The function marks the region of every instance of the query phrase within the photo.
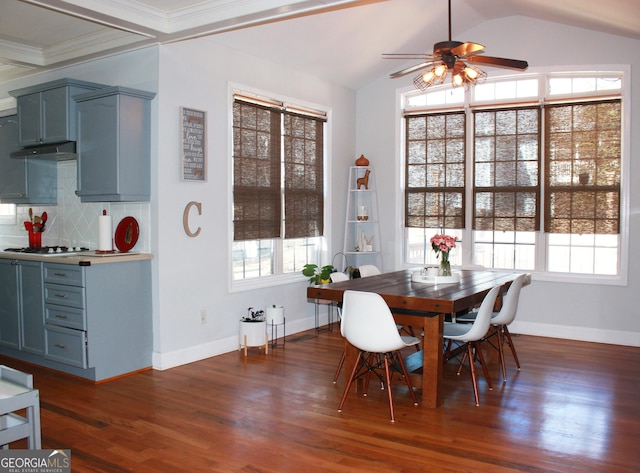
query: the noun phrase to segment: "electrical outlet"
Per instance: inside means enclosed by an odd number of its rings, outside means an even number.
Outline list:
[[[205,309],[202,309],[200,312],[200,316],[201,324],[206,324],[207,322],[207,314]]]

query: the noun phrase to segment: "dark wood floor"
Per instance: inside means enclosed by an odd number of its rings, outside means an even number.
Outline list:
[[[372,388],[367,399],[352,392],[342,414],[336,411],[345,381],[331,382],[343,345],[338,332],[309,332],[288,337],[285,348],[272,349],[267,356],[253,348],[246,358],[238,351],[165,371],[149,371],[96,386],[52,372],[1,358],[0,362],[33,373],[36,386],[41,392],[42,448],[71,448],[73,472],[364,472],[602,472],[638,472],[640,436],[640,349],[526,336],[514,338],[523,368],[518,373],[509,358],[508,383],[502,385],[496,364],[490,367],[496,387],[492,391],[480,380],[481,407],[475,407],[468,371],[456,377],[454,363],[445,368],[445,406],[434,410],[413,406],[405,387],[395,386],[396,422],[390,424],[384,392]],[[23,441],[12,444],[11,448],[27,448]]]

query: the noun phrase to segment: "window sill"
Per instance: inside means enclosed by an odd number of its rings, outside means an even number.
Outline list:
[[[230,292],[232,293],[243,292],[252,290],[292,284],[298,284],[307,281],[307,278],[298,273],[293,273],[291,274],[266,276],[257,278],[236,281],[232,281],[230,285]]]

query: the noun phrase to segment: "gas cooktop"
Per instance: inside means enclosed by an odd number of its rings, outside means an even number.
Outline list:
[[[45,256],[73,255],[82,252],[86,252],[90,251],[89,248],[81,247],[52,246],[44,246],[42,247],[34,247],[12,248],[5,248],[4,251],[7,252],[34,254]]]

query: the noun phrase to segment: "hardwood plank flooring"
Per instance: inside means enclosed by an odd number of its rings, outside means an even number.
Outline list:
[[[513,338],[523,369],[518,372],[508,352],[508,382],[503,385],[497,363],[489,365],[495,388],[490,392],[481,375],[479,382],[481,406],[475,407],[468,370],[456,377],[457,362],[447,363],[444,376],[444,406],[435,410],[413,406],[406,387],[394,386],[396,423],[390,423],[385,393],[372,385],[368,398],[351,392],[342,413],[336,412],[344,384],[342,376],[336,386],[331,381],[344,345],[338,331],[317,333],[310,331],[287,337],[286,346],[263,352],[253,348],[246,358],[238,351],[164,371],[147,371],[97,386],[47,370],[0,357],[0,363],[34,374],[35,385],[41,393],[42,448],[70,448],[73,472],[313,472],[544,472],[637,472],[640,437],[640,348],[524,336]],[[11,448],[26,448],[26,441],[12,443]]]

